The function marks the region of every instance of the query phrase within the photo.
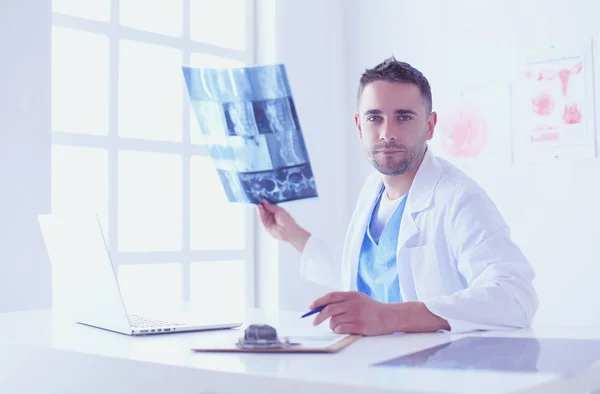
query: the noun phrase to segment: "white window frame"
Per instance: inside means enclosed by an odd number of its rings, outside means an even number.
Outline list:
[[[149,264],[155,263],[176,262],[182,266],[182,291],[181,298],[184,303],[190,302],[191,286],[191,263],[237,260],[245,261],[246,301],[246,308],[256,307],[255,284],[255,227],[256,217],[254,207],[248,206],[245,210],[245,223],[246,245],[243,250],[190,250],[190,195],[191,157],[195,156],[208,157],[208,152],[203,146],[191,143],[190,111],[189,98],[185,89],[182,110],[182,140],[178,142],[132,139],[118,136],[118,107],[119,41],[123,39],[158,45],[181,50],[183,54],[183,64],[189,64],[191,52],[196,52],[240,61],[247,65],[254,65],[256,56],[255,33],[255,0],[246,0],[246,41],[245,50],[235,50],[198,42],[191,39],[190,32],[190,0],[182,0],[183,26],[181,37],[173,37],[123,26],[119,22],[120,0],[110,0],[110,18],[108,22],[102,22],[56,12],[52,13],[52,25],[106,36],[109,40],[109,121],[108,134],[101,136],[67,132],[52,131],[52,146],[101,148],[108,151],[108,226],[107,243],[116,269],[122,265]],[[183,164],[182,241],[182,250],[169,252],[120,252],[118,242],[118,159],[120,150],[129,150],[156,153],[168,153],[181,155]]]

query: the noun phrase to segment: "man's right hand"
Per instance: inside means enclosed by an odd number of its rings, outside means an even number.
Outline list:
[[[307,242],[311,234],[300,226],[299,226],[295,220],[284,208],[274,205],[264,199],[257,206],[258,214],[263,226],[269,235],[275,238],[289,243],[297,250],[302,253]]]

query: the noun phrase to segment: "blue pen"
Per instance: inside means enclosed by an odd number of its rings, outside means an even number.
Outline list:
[[[323,310],[326,306],[327,305],[322,305],[324,306],[321,306],[308,312],[301,316],[301,318],[304,318],[310,316]]]

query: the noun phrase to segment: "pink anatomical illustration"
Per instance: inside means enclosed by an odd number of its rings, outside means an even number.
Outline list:
[[[554,109],[555,101],[553,97],[546,91],[541,91],[537,96],[533,97],[532,102],[532,108],[533,112],[539,115],[550,115]]]
[[[566,105],[565,105],[563,114],[562,119],[565,124],[576,124],[581,123],[582,117],[581,112],[580,112],[577,104],[568,104]]]
[[[520,128],[522,133],[514,134],[515,149],[530,153],[538,159],[547,158],[558,159],[582,153],[586,155],[595,152],[595,145],[589,138],[589,124],[586,111],[590,105],[589,98],[593,85],[591,75],[592,67],[588,63],[588,56],[587,52],[549,53],[529,62],[523,72],[523,94],[520,101],[519,116],[522,117]]]
[[[578,74],[582,71],[582,64],[583,63],[579,62],[570,68],[564,68],[559,70],[547,69],[540,72],[537,79],[538,81],[547,80],[553,80],[558,77],[560,81],[562,94],[563,96],[567,96],[568,92],[568,86],[571,75]]]
[[[557,127],[548,125],[539,125],[533,129],[534,134],[530,136],[530,141],[536,143],[536,142],[559,141],[560,139],[560,135],[558,131]]]
[[[488,141],[488,135],[487,124],[482,114],[476,109],[470,106],[463,106],[452,113],[444,124],[441,131],[442,137],[442,146],[447,153],[454,157],[472,158],[477,157]]]

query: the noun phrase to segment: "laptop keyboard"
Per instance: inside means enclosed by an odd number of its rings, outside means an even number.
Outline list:
[[[184,324],[152,319],[150,319],[134,315],[130,315],[129,318],[131,326],[137,328],[152,328],[156,327],[175,326],[179,326]]]

